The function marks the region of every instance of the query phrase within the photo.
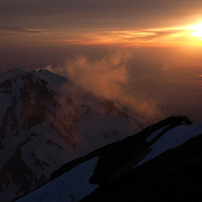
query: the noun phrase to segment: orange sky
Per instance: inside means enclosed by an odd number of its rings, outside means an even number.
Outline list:
[[[47,67],[56,72],[66,76],[80,84],[87,88],[98,86],[99,89],[90,89],[101,93],[103,89],[112,89],[106,93],[112,95],[116,92],[129,101],[136,104],[137,108],[156,114],[158,109],[167,115],[175,113],[182,115],[189,115],[196,120],[202,119],[202,97],[201,90],[202,60],[201,56],[202,48],[202,0],[171,0],[167,1],[161,0],[54,0],[0,0],[0,73],[12,68],[21,68],[29,71],[35,69]],[[114,64],[115,57],[119,63]],[[70,73],[72,66],[74,67]]]
[[[149,0],[104,0],[100,1],[88,0],[60,0],[56,1],[42,0],[29,0],[29,2],[25,0],[2,0],[0,3],[0,47],[25,46],[23,47],[40,46],[60,45],[62,46],[72,44],[95,45],[101,45],[106,44],[126,46],[179,46],[201,46],[201,41],[202,33],[194,35],[192,33],[196,27],[192,25],[202,23],[202,1],[194,0],[172,0],[168,1],[156,0],[151,1]]]
[[[59,43],[74,44],[92,45],[99,44],[110,44],[124,46],[144,46],[153,47],[186,46],[202,46],[202,27],[192,28],[192,25],[184,27],[166,28],[155,28],[134,30],[114,31],[93,31],[89,33],[87,32],[82,33],[78,36],[72,37],[72,39],[68,39],[58,40]],[[192,34],[196,32],[200,34],[194,35]],[[200,32],[201,29],[201,34]]]
[[[134,46],[157,47],[167,47],[190,46],[202,46],[202,26],[197,26],[199,23],[191,24],[177,27],[157,28],[140,29],[128,30],[127,29],[121,30],[115,30],[114,28],[105,30],[103,29],[92,29],[84,30],[70,31],[65,29],[61,30],[45,30],[31,29],[15,31],[11,30],[6,30],[0,31],[1,33],[5,32],[4,38],[1,39],[1,45],[8,46],[16,46],[14,45],[23,46],[47,46],[52,45],[63,46],[72,44],[93,45],[106,45],[129,46]],[[196,33],[195,35],[192,33]]]

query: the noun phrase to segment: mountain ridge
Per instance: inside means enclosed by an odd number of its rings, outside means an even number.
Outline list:
[[[170,117],[144,129],[140,132],[132,136],[127,137],[119,142],[110,144],[96,150],[84,157],[75,160],[63,166],[57,171],[52,174],[52,183],[60,178],[66,181],[64,173],[69,173],[73,169],[94,158],[99,158],[93,172],[89,178],[88,184],[100,186],[91,191],[91,193],[85,192],[81,201],[146,201],[152,199],[156,201],[176,201],[188,199],[195,201],[199,201],[202,199],[202,195],[200,189],[202,186],[201,182],[202,176],[201,167],[202,169],[202,149],[201,145],[202,141],[202,123],[192,124],[187,117],[182,117]],[[188,127],[196,125],[200,125],[200,129],[197,131],[192,128],[193,132],[189,134],[189,139],[174,147],[165,151],[152,159],[145,162],[140,165],[136,166],[147,154],[151,152],[150,147],[160,139],[174,129],[183,126]],[[45,185],[27,196],[16,201],[22,202],[26,201],[31,202],[35,200],[33,193],[43,202],[41,197],[44,193],[48,198],[52,188],[47,190]],[[168,126],[169,130],[165,131],[155,138],[148,143],[147,138],[164,126]],[[61,196],[60,200],[55,201],[79,201],[74,198],[68,199],[70,193],[68,189],[64,189],[66,193],[65,195],[59,191]],[[76,192],[80,195],[80,188]],[[183,132],[181,134],[183,137]]]
[[[0,76],[0,100],[1,104],[0,115],[0,158],[0,196],[4,201],[8,201],[21,195],[42,184],[48,180],[51,173],[65,163],[85,154],[99,147],[124,138],[126,134],[129,135],[136,131],[140,131],[144,124],[143,119],[127,108],[119,103],[96,96],[78,86],[68,79],[61,77],[46,70],[27,72],[19,70],[11,70]],[[18,166],[15,168],[16,162]]]

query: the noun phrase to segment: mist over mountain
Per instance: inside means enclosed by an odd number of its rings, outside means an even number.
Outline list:
[[[127,201],[164,201],[191,201],[202,202],[202,173],[201,145],[202,141],[202,90],[202,0],[172,0],[167,1],[157,0],[84,0],[59,0],[55,1],[45,0],[1,0],[0,5],[0,202],[7,202],[18,200],[27,202],[94,201]]]
[[[0,74],[12,68],[19,67],[26,71],[30,71],[45,67],[56,74],[64,76],[91,92],[96,93],[100,96],[107,96],[119,99],[120,103],[124,101],[124,105],[130,105],[130,108],[134,107],[134,111],[139,110],[140,114],[150,120],[151,124],[169,116],[180,115],[188,116],[194,122],[202,121],[202,112],[201,99],[202,101],[201,87],[202,77],[201,66],[202,62],[201,55],[201,47],[196,48],[166,47],[119,47],[99,45],[100,46],[91,46],[71,45],[63,47],[57,46],[34,48],[28,47],[24,48],[0,49]]]
[[[46,70],[40,70],[27,72],[20,69],[13,69],[0,75],[0,99],[1,105],[0,114],[0,197],[2,202],[7,202],[13,200],[28,201],[101,201],[105,200],[116,201],[128,201],[132,200],[143,201],[152,198],[159,202],[163,195],[167,195],[169,201],[184,199],[189,196],[195,194],[193,201],[200,201],[201,175],[200,169],[201,163],[201,149],[200,145],[202,130],[201,122],[193,124],[187,117],[175,116],[168,118],[148,127],[148,123],[139,114],[115,100],[101,97],[81,87],[70,80]]]
[[[49,180],[51,173],[57,169],[65,163],[78,157],[82,156],[95,149],[109,143],[115,142],[141,130],[146,124],[143,118],[118,102],[102,98],[83,89],[68,79],[57,75],[45,70],[26,72],[20,69],[13,69],[0,75],[0,102],[1,104],[0,113],[0,195],[1,201],[9,201],[28,192]]]

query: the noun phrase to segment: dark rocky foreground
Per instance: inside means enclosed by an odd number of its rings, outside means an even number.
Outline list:
[[[86,197],[81,200],[83,202],[96,201],[151,201],[149,200],[158,201],[202,201],[202,134],[198,134],[179,146],[164,152],[151,160],[136,167],[135,166],[141,159],[151,151],[150,147],[153,144],[170,130],[181,125],[191,125],[191,122],[185,117],[171,117],[145,129],[136,135],[129,137],[121,141],[104,147],[93,152],[86,156],[63,166],[58,170],[52,174],[52,179],[56,178],[73,167],[94,157],[99,157],[99,160],[93,174],[89,180],[90,183],[99,185],[99,188],[98,188]],[[163,127],[165,128],[153,139],[149,142],[145,140],[153,133]]]

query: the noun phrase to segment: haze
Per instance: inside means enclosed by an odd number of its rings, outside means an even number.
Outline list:
[[[202,21],[202,2],[197,0],[175,0],[168,1],[156,0],[152,1],[148,0],[105,0],[99,1],[85,0],[42,0],[1,0],[0,5],[0,74],[11,68],[21,68],[27,71],[44,68],[67,77],[87,89],[99,95],[112,99],[117,99],[133,108],[138,113],[152,121],[171,115],[187,115],[191,120],[196,121],[202,120],[202,60],[201,56],[202,46],[202,29],[200,25]]]

